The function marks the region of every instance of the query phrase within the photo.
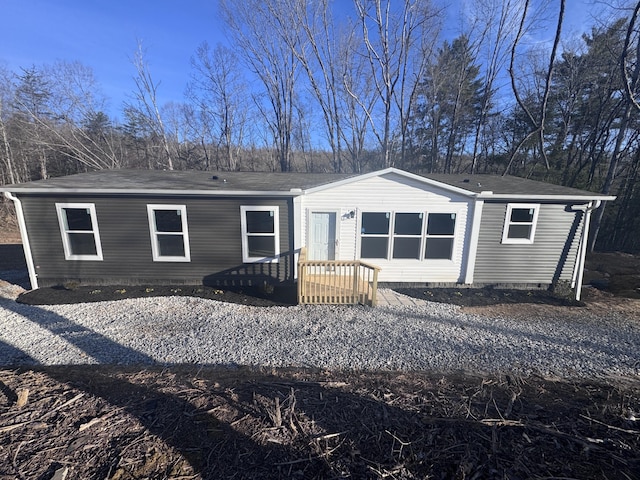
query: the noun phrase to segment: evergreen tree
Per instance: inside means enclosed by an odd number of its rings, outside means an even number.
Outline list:
[[[417,147],[418,153],[424,158],[423,168],[431,172],[441,171],[448,174],[461,169],[463,157],[472,141],[471,135],[482,104],[482,80],[480,76],[480,68],[475,62],[468,38],[464,35],[457,38],[451,43],[445,41],[434,62],[427,68],[425,76],[420,83],[412,123],[414,135],[413,145]]]

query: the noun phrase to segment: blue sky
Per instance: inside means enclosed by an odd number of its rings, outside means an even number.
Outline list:
[[[221,27],[216,17],[215,1],[183,0],[179,1],[157,0],[153,2],[133,0],[126,2],[109,0],[1,0],[3,24],[0,30],[0,62],[11,70],[50,63],[57,60],[78,61],[92,68],[104,94],[112,100],[111,109],[118,110],[122,101],[133,88],[134,69],[131,62],[139,39],[147,50],[147,57],[154,80],[161,81],[160,92],[181,101],[190,71],[190,59],[199,44],[206,40],[213,44],[223,39],[220,35]]]
[[[158,93],[161,101],[181,101],[190,73],[190,60],[199,44],[206,40],[212,45],[225,40],[221,24],[216,16],[217,0],[146,1],[132,0],[125,2],[113,0],[1,0],[2,22],[0,30],[0,64],[13,71],[18,71],[19,67],[39,66],[59,60],[76,61],[91,67],[104,94],[109,100],[108,111],[114,114],[118,113],[123,102],[134,88],[132,59],[139,39],[146,49],[148,62],[153,79],[161,82]],[[589,19],[590,7],[586,0],[568,0],[565,31],[582,32]],[[463,7],[457,6],[464,0],[457,0],[450,4],[448,15],[450,27],[455,23]],[[558,2],[553,0],[554,14]]]

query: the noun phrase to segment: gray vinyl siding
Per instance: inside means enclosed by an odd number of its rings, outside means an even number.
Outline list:
[[[501,244],[507,203],[485,202],[483,210],[475,266],[474,283],[483,284],[501,283],[512,284],[537,284],[550,285],[556,280],[571,281],[577,253],[579,240],[583,227],[583,214],[569,210],[571,205],[561,204],[541,204],[533,244]]]
[[[40,286],[52,286],[72,279],[86,285],[116,284],[175,283],[225,285],[292,281],[294,271],[292,245],[291,214],[291,198],[216,198],[92,196],[56,196],[22,195],[22,200],[32,253]],[[66,260],[55,207],[55,203],[94,203],[104,259],[100,261]],[[242,264],[240,205],[266,205],[279,207],[280,231],[280,262]],[[147,210],[147,204],[186,205],[191,262],[153,262]]]

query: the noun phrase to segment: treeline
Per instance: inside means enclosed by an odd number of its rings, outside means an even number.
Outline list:
[[[580,38],[565,36],[565,0],[532,3],[528,0],[475,0],[465,12],[465,23],[458,35],[443,41],[443,19],[446,12],[426,0],[352,0],[351,4],[321,0],[219,0],[219,14],[227,26],[228,45],[210,46],[204,41],[191,58],[192,69],[183,102],[161,103],[161,79],[154,78],[141,43],[133,56],[134,83],[118,120],[105,114],[105,100],[90,68],[74,61],[0,71],[0,183],[14,183],[96,169],[121,168],[362,172],[392,166],[418,172],[511,174],[619,196],[616,202],[593,215],[599,248],[640,252],[640,196],[637,179],[640,163],[639,2],[597,12],[598,22]],[[547,31],[548,42],[532,42]]]

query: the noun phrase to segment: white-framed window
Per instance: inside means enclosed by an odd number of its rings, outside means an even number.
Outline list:
[[[388,259],[441,260],[452,260],[453,256],[455,240],[456,218],[457,214],[453,212],[362,212],[361,217],[360,244],[360,258],[367,259]]]
[[[423,222],[424,213],[394,213],[392,258],[397,259],[420,259],[421,253]]]
[[[56,207],[63,245],[66,260],[83,260],[102,261],[103,257],[95,207],[93,203],[56,203]]]
[[[279,225],[279,206],[241,206],[242,255],[244,263],[269,262],[277,263],[280,252]]]
[[[534,239],[540,204],[514,204],[507,204],[502,240],[502,244],[532,244]]]
[[[388,212],[362,212],[361,217],[361,242],[360,257],[367,259],[384,259],[388,258],[389,250],[390,224],[391,214]]]
[[[180,205],[148,204],[147,208],[152,250],[153,260],[161,262],[190,262],[190,251],[188,231],[187,213],[185,205]]]
[[[427,260],[451,260],[453,257],[453,253],[455,238],[456,213],[437,213],[433,212],[428,214],[427,226],[425,237],[425,249],[424,258]]]

